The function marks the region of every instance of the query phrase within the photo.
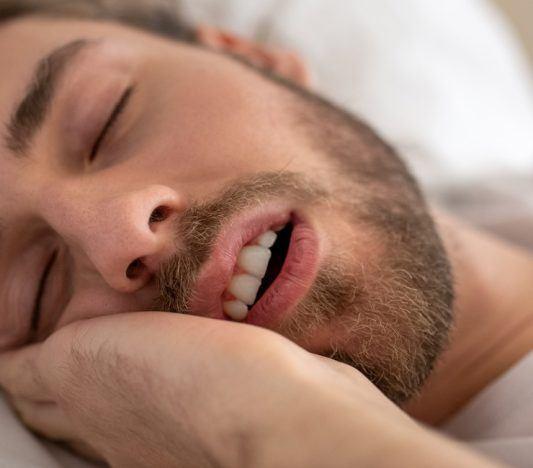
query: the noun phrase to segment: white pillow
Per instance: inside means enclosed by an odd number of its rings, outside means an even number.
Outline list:
[[[523,55],[507,24],[485,0],[352,0],[348,1],[316,0],[183,0],[178,2],[185,17],[194,22],[206,22],[226,28],[260,41],[297,50],[306,58],[314,73],[319,91],[366,119],[405,155],[426,186],[438,191],[444,186],[462,184],[489,176],[533,171],[533,101],[530,72]]]

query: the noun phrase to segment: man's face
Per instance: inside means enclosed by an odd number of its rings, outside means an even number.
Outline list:
[[[313,352],[334,357],[360,368],[393,400],[405,400],[421,385],[443,345],[449,324],[451,295],[447,264],[439,241],[415,187],[398,158],[367,129],[333,109],[272,80],[226,56],[113,24],[67,20],[25,19],[0,28],[0,116],[7,129],[0,153],[0,213],[2,232],[0,251],[0,345],[5,349],[44,339],[53,331],[77,319],[123,312],[160,309],[244,322],[276,330]]]

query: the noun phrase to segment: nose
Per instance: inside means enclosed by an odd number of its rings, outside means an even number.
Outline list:
[[[175,250],[175,227],[177,218],[184,208],[184,200],[176,191],[166,186],[155,185],[136,190],[129,190],[122,193],[102,194],[91,195],[79,192],[61,197],[61,202],[54,207],[53,226],[58,233],[82,252],[110,287],[120,292],[130,293],[139,290],[150,281],[163,263],[171,257]]]

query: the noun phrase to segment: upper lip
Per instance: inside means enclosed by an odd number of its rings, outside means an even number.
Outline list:
[[[250,209],[230,219],[217,237],[213,250],[209,259],[202,267],[191,296],[190,310],[191,314],[220,319],[225,319],[222,307],[222,296],[233,274],[238,255],[242,248],[263,233],[273,227],[283,225],[289,222],[291,218],[291,208],[279,202],[274,202]]]

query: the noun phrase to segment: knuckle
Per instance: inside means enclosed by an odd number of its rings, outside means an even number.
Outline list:
[[[269,330],[257,327],[248,326],[247,331],[243,328],[235,329],[231,335],[220,341],[221,352],[236,362],[243,361],[256,363],[267,367],[274,366],[280,371],[287,367],[298,356],[298,348],[292,343],[285,338]]]

